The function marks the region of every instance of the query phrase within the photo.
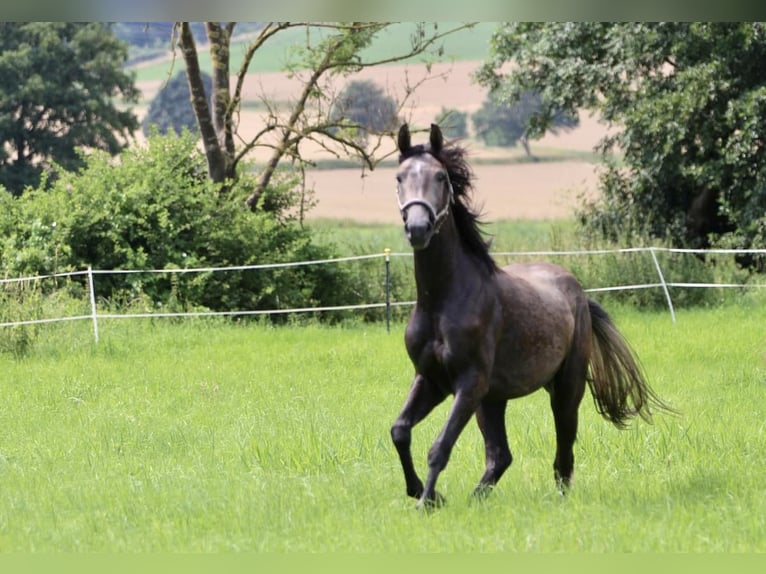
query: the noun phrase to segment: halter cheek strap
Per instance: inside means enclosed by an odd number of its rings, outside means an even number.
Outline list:
[[[454,201],[454,192],[451,182],[447,178],[447,184],[449,191],[449,197],[443,208],[438,213],[436,210],[430,203],[425,200],[417,198],[409,200],[403,204],[398,201],[398,193],[397,196],[397,201],[400,212],[404,218],[405,211],[410,207],[414,205],[420,205],[426,208],[429,213],[431,219],[434,223],[434,233],[438,233],[441,226],[448,214],[450,206]]]

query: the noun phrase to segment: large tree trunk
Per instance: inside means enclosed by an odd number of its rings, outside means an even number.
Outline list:
[[[235,157],[235,151],[232,126],[232,115],[229,110],[231,103],[231,96],[229,80],[230,66],[230,44],[234,26],[232,22],[223,27],[218,22],[206,22],[205,25],[209,43],[213,74],[212,78],[213,90],[212,98],[213,106],[213,124],[218,137],[219,143],[223,148],[226,157],[230,160]]]
[[[188,22],[180,22],[179,42],[186,66],[187,75],[191,96],[191,101],[197,120],[207,160],[208,170],[208,175],[213,182],[222,183],[231,178],[230,167],[234,163],[227,156],[219,138],[219,134],[208,104],[208,97],[205,92],[194,38]],[[228,73],[222,75],[219,69],[214,69],[214,77],[213,90],[217,93],[221,88],[221,77],[225,75],[223,82],[228,95]],[[228,71],[228,40],[225,44],[225,56],[226,66],[224,70]],[[219,106],[216,102],[216,117],[218,117]],[[220,50],[215,50],[219,57],[225,57],[220,54]],[[233,140],[230,144],[233,150]],[[223,118],[224,114],[219,117]]]

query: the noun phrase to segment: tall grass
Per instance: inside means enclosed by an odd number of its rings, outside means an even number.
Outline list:
[[[640,422],[621,432],[597,416],[588,396],[582,403],[574,489],[565,499],[556,495],[551,467],[554,451],[553,427],[545,392],[510,403],[507,418],[515,463],[486,502],[473,502],[468,495],[483,470],[483,446],[474,423],[462,435],[439,485],[449,504],[433,515],[421,515],[404,493],[404,481],[387,431],[406,395],[412,373],[402,343],[403,323],[395,323],[390,335],[381,324],[314,325],[273,327],[263,323],[233,324],[228,321],[113,320],[101,327],[101,344],[95,345],[85,323],[48,326],[38,345],[22,359],[3,354],[0,453],[0,552],[77,552],[510,551],[563,552],[580,551],[766,551],[766,499],[763,478],[766,432],[762,408],[766,377],[763,329],[766,306],[755,295],[734,306],[680,312],[674,325],[665,312],[641,312],[628,307],[610,307],[613,316],[640,356],[655,390],[683,413],[678,417],[659,415],[653,426]],[[445,420],[449,399],[414,430],[413,449],[416,465],[423,472],[427,450]]]
[[[560,264],[571,271],[586,289],[634,286],[633,288],[600,293],[599,298],[609,303],[634,305],[646,309],[667,309],[668,303],[652,254],[647,251],[631,253],[617,252],[621,248],[646,247],[664,248],[661,242],[648,243],[637,237],[626,237],[619,243],[596,239],[584,233],[573,220],[504,220],[486,223],[483,227],[491,244],[491,250],[500,265],[538,260],[545,260]],[[320,220],[311,222],[317,241],[331,241],[341,254],[381,253],[386,247],[403,256],[394,258],[391,266],[393,281],[392,298],[396,301],[414,300],[415,287],[409,248],[401,225],[365,224]],[[736,265],[735,256],[728,254],[700,256],[687,253],[672,253],[660,250],[655,252],[665,283],[733,284],[740,285],[765,284],[766,280],[762,275],[752,274]],[[747,288],[713,288],[680,287],[669,289],[674,308],[690,308],[698,306],[711,306],[737,301]],[[379,282],[380,261],[369,261],[359,270],[375,282]],[[611,251],[597,254],[565,254],[578,251]],[[635,287],[650,284],[658,285],[650,288]]]

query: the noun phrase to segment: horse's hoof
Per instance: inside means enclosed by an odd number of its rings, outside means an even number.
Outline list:
[[[421,511],[430,512],[439,508],[440,508],[446,504],[446,500],[444,496],[437,492],[436,492],[433,498],[422,498],[417,502],[416,508]]]
[[[493,490],[493,486],[486,484],[479,484],[474,490],[472,494],[474,500],[478,500],[481,501],[487,499]]]
[[[571,487],[573,482],[573,475],[571,474],[568,476],[562,476],[558,471],[554,471],[554,477],[558,493],[563,497],[567,494]]]

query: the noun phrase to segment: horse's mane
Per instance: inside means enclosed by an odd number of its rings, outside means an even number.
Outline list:
[[[451,209],[458,234],[468,251],[483,263],[489,272],[497,271],[497,266],[489,251],[492,242],[482,228],[481,214],[476,211],[472,204],[474,173],[467,161],[467,150],[453,142],[442,147],[435,152],[429,145],[420,144],[413,146],[405,153],[400,154],[399,163],[410,157],[429,153],[443,165],[447,172],[452,186],[455,200]]]

